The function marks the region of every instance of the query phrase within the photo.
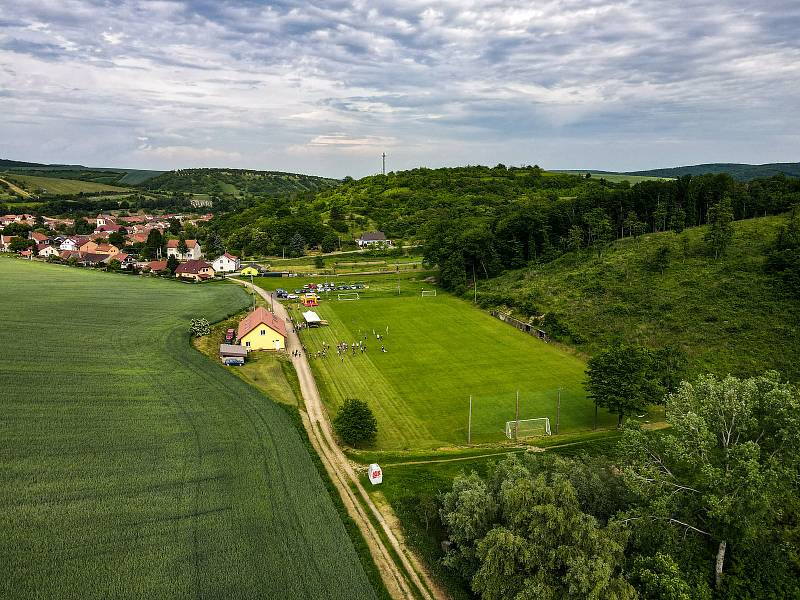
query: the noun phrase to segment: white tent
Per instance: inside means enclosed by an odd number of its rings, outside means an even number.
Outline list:
[[[318,314],[314,311],[307,311],[302,313],[305,321],[307,325],[312,326],[319,326],[322,322]]]

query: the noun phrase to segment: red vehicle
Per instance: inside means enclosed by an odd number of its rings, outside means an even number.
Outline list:
[[[231,328],[226,331],[225,340],[226,343],[233,343],[233,342],[235,338],[235,330]]]
[[[315,283],[311,283],[309,284],[308,285],[309,289],[315,289],[317,288],[317,284]]]

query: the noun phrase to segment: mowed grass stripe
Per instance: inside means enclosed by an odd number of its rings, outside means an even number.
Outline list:
[[[0,332],[0,551],[5,567],[0,593],[3,598],[54,597],[109,598],[375,597],[357,556],[312,461],[287,414],[243,382],[191,348],[186,331],[188,319],[199,315],[214,320],[247,304],[247,297],[234,285],[193,286],[12,260],[0,260],[0,305],[6,325]]]

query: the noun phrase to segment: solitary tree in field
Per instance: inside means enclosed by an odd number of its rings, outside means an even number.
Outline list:
[[[715,260],[724,253],[733,238],[733,212],[731,205],[730,197],[725,195],[720,201],[709,208],[708,213],[708,217],[709,229],[705,236],[705,240],[709,245],[714,254]]]
[[[647,411],[648,405],[662,402],[664,391],[651,353],[647,349],[637,346],[618,345],[592,357],[589,361],[586,373],[588,378],[587,387],[590,396],[594,401],[596,407],[605,407],[608,411],[618,415],[618,427],[622,426],[624,417]]]
[[[667,400],[667,415],[671,428],[666,435],[634,429],[626,430],[619,447],[626,482],[643,500],[624,522],[653,521],[676,527],[684,535],[700,536],[711,546],[716,585],[721,586],[727,551],[769,545],[789,551],[791,530],[780,524],[793,521],[792,506],[796,506],[800,458],[800,389],[782,381],[776,372],[768,372],[763,376],[743,380],[730,376],[721,380],[711,375],[702,376],[692,383],[684,382]]]
[[[367,403],[358,399],[346,399],[342,405],[333,421],[334,429],[344,442],[353,447],[368,445],[375,442],[377,434],[377,422]]]

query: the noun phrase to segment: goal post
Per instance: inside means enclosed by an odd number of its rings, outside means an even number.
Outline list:
[[[431,297],[431,296],[435,297],[437,294],[435,289],[433,290],[423,290],[425,289],[421,290],[421,297]]]
[[[338,293],[338,300],[342,301],[346,301],[359,300],[360,298],[358,292],[352,292],[348,293]]]
[[[542,418],[522,419],[518,421],[514,420],[505,422],[505,434],[508,439],[512,439],[524,437],[547,435],[551,435],[550,421],[548,417],[542,417]]]

